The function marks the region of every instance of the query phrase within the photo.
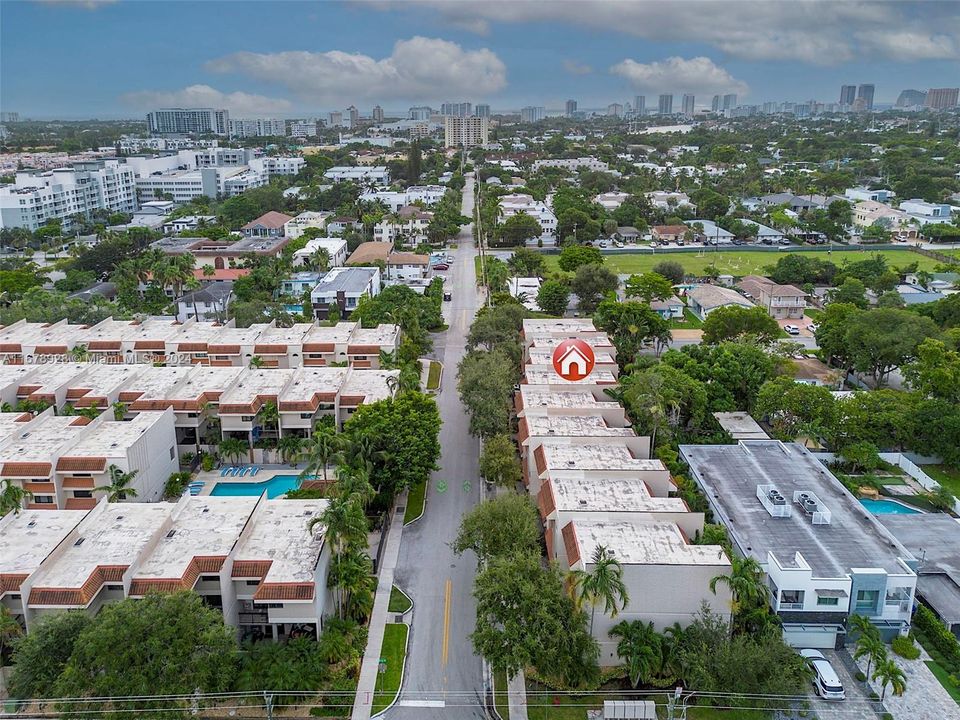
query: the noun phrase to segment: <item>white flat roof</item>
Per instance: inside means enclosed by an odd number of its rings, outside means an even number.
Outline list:
[[[354,330],[358,327],[358,323],[352,322],[340,322],[331,327],[325,326],[315,326],[308,331],[304,338],[304,343],[321,343],[344,344],[348,343]]]
[[[648,471],[664,471],[665,467],[660,460],[634,458],[627,446],[618,444],[592,445],[583,443],[571,444],[555,444],[545,443],[538,449],[543,451],[549,470],[625,470]]]
[[[90,457],[125,458],[129,449],[136,441],[162,418],[163,412],[140,412],[129,421],[105,421],[81,434],[78,440],[62,453],[68,457]]]
[[[609,407],[620,408],[619,404],[609,398],[604,401],[598,401],[592,392],[585,389],[574,387],[569,390],[552,390],[548,386],[521,384],[520,389],[524,409],[543,408],[574,409],[578,408],[591,409],[601,409]]]
[[[37,387],[31,392],[39,394],[53,394],[66,383],[68,383],[84,374],[91,366],[85,363],[51,363],[43,365],[41,371],[30,377],[28,381],[20,383],[22,386]]]
[[[264,331],[269,328],[269,324],[264,323],[262,324],[254,324],[247,328],[225,327],[220,328],[218,334],[206,341],[210,344],[221,345],[253,345]]]
[[[393,396],[387,381],[391,377],[399,377],[400,370],[393,370],[351,369],[340,393],[345,396],[364,396],[364,403],[368,404]]]
[[[132,392],[142,392],[138,400],[160,399],[167,399],[172,388],[195,370],[195,366],[189,365],[180,365],[178,366],[164,366],[160,367],[146,366],[143,370],[130,384],[127,389]]]
[[[587,377],[577,381],[566,380],[559,376],[552,367],[546,368],[538,366],[525,366],[524,371],[524,376],[528,384],[543,385],[595,385],[599,384],[612,385],[616,384],[616,378],[610,371],[594,369]]]
[[[626,521],[608,521],[577,517],[573,522],[583,555],[583,561],[588,562],[597,546],[605,546],[623,565],[684,565],[729,566],[730,562],[722,548],[718,546],[688,544],[675,523],[659,521],[630,522]]]
[[[57,451],[84,431],[85,425],[76,425],[78,420],[85,423],[85,418],[70,416],[51,416],[46,416],[38,423],[31,423],[29,428],[14,431],[0,447],[0,462],[52,462],[52,457]]]
[[[37,570],[41,563],[87,514],[88,510],[25,510],[16,515],[12,513],[0,521],[0,574],[31,574]]]
[[[588,437],[613,436],[634,437],[635,433],[631,427],[612,427],[607,424],[602,416],[595,415],[531,415],[524,418],[530,437]]]
[[[543,366],[552,366],[553,358],[553,349],[542,345],[538,344],[531,347],[529,351],[529,364]],[[612,364],[616,362],[610,352],[605,350],[594,350],[595,362],[598,364]]]
[[[210,322],[204,322],[191,322],[182,326],[182,330],[179,336],[173,339],[178,343],[208,343],[213,339],[219,336],[224,327]]]
[[[87,370],[82,377],[75,378],[72,382],[72,388],[87,389],[90,397],[104,397],[118,389],[120,385],[137,376],[145,369],[143,365],[91,363],[87,365]]]
[[[201,393],[210,392],[223,392],[234,383],[245,370],[242,366],[218,366],[196,365],[192,372],[172,386],[166,394],[166,399],[187,400],[195,400]]]
[[[677,497],[653,497],[645,484],[640,478],[589,478],[582,476],[569,476],[559,475],[548,480],[551,484],[557,510],[564,512],[690,512],[682,499]]]
[[[345,367],[302,367],[296,369],[291,381],[283,389],[278,398],[279,402],[301,401],[309,399],[316,393],[339,393],[345,382],[349,369]]]
[[[293,369],[250,369],[240,377],[241,378],[220,396],[220,404],[249,404],[259,397],[264,396],[278,396],[298,371]]]
[[[598,332],[591,319],[568,318],[558,319],[528,319],[523,320],[523,331],[525,335],[534,334],[593,332]]]
[[[198,496],[189,498],[179,513],[175,516],[170,530],[157,544],[135,573],[134,578],[180,579],[194,558],[227,556],[235,545],[243,528],[260,499],[256,496],[234,496],[228,497]]]
[[[329,503],[325,500],[300,500],[279,499],[264,501],[253,521],[253,526],[234,554],[234,559],[238,561],[273,561],[263,583],[312,582],[314,578],[314,571],[324,540],[324,531],[319,525],[311,536],[307,528],[309,521],[322,513]]]
[[[297,323],[288,328],[278,327],[269,327],[265,329],[257,339],[257,344],[269,345],[270,344],[301,345],[305,336],[312,326],[312,323]]]
[[[381,345],[393,343],[396,341],[399,330],[398,325],[386,324],[382,324],[374,328],[367,328],[357,327],[351,336],[349,345]]]

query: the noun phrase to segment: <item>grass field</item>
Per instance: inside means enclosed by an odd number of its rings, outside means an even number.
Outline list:
[[[684,310],[684,320],[672,319],[669,322],[670,329],[698,329],[702,328],[703,323],[690,309],[686,308]]]
[[[371,712],[373,714],[380,712],[393,702],[399,691],[402,679],[408,631],[408,626],[404,624],[388,623],[385,627],[385,632],[381,652],[381,658],[386,659],[386,671],[378,676]]]
[[[948,671],[933,660],[925,661],[927,666],[948,693],[959,706],[960,704],[960,689],[950,679],[950,674]]]
[[[494,674],[494,685],[493,690],[495,707],[497,712],[503,720],[510,720],[509,706],[507,692],[507,680],[505,672],[501,671]]]
[[[925,465],[922,469],[939,484],[947,488],[957,496],[960,496],[960,469],[951,466],[943,465]]]
[[[420,517],[423,513],[424,509],[427,481],[423,481],[412,486],[409,490],[407,498],[407,504],[404,513],[404,524],[407,524]]]
[[[429,390],[434,390],[439,388],[441,373],[441,364],[436,361],[431,361],[430,364],[426,389]]]
[[[390,602],[389,600],[388,610],[391,614],[396,613],[405,613],[412,607],[413,603],[404,592],[394,585],[391,589]]]
[[[604,254],[604,265],[618,273],[629,274],[648,272],[658,263],[667,260],[679,262],[687,272],[693,275],[702,275],[705,269],[714,265],[721,274],[740,276],[751,274],[764,274],[766,266],[774,264],[784,253],[767,252],[754,250],[705,250],[702,254],[694,252],[669,252],[617,254]],[[873,251],[866,250],[837,252],[829,254],[825,251],[808,251],[803,254],[823,259],[828,259],[840,266],[845,260],[854,261],[866,258],[878,252],[885,257],[891,266],[902,266],[917,262],[920,268],[932,271],[939,262],[932,258],[907,250]],[[550,271],[559,271],[558,255],[549,255],[544,258]]]

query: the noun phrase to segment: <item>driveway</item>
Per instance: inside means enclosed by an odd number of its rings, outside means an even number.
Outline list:
[[[878,720],[877,708],[879,703],[870,699],[869,690],[864,683],[858,682],[853,675],[854,670],[853,660],[846,651],[822,650],[824,655],[835,669],[846,692],[846,699],[842,701],[825,700],[816,695],[811,685],[809,691],[811,708],[823,720],[838,717],[853,720]]]

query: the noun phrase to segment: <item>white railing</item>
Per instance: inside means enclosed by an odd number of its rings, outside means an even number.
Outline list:
[[[757,498],[772,517],[790,517],[793,509],[785,502],[781,505],[773,503],[767,494],[772,490],[777,490],[776,486],[771,484],[765,484],[763,485],[758,485],[756,491]]]

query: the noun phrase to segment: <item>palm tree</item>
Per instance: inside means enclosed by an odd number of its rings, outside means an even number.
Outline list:
[[[122,501],[130,497],[137,497],[137,491],[130,486],[139,471],[135,470],[129,472],[125,472],[118,466],[111,464],[108,468],[110,483],[106,485],[95,487],[93,491],[107,493],[108,502],[112,503]]]
[[[376,492],[369,480],[373,465],[367,464],[363,467],[357,467],[346,465],[337,468],[337,479],[335,493],[339,497],[347,499],[353,498],[360,502],[365,508],[376,496]]]
[[[251,359],[249,365],[250,368],[258,369],[264,367],[265,361],[259,356],[254,355]]]
[[[225,438],[219,443],[218,448],[221,455],[229,459],[233,459],[237,461],[249,453],[249,446],[247,442],[238,438]]]
[[[114,418],[117,421],[121,421],[125,418],[127,411],[127,406],[124,402],[113,402],[112,407]]]
[[[849,617],[849,623],[851,630],[855,631],[859,638],[865,635],[880,638],[879,630],[865,615],[855,614]]]
[[[661,636],[661,664],[659,670],[660,676],[677,677],[681,674],[679,651],[685,631],[678,621],[666,628]]]
[[[895,696],[903,695],[906,689],[907,683],[906,675],[903,670],[894,660],[888,658],[877,662],[876,668],[872,677],[875,681],[879,680],[882,686],[882,690],[880,700],[882,702],[884,698],[887,685],[890,685]]]
[[[0,605],[0,667],[3,667],[4,663],[3,657],[9,640],[19,636],[23,633],[23,629],[20,624],[14,617],[7,607]]]
[[[606,546],[600,545],[594,549],[590,563],[594,567],[576,576],[577,593],[580,597],[580,605],[585,599],[592,606],[590,628],[592,634],[595,615],[597,605],[603,602],[604,612],[615,618],[621,609],[626,607],[629,602],[626,586],[622,579],[623,570],[621,564],[608,550]]]
[[[205,264],[202,268],[202,273],[204,277],[209,278],[215,276],[216,270],[213,265]]]
[[[372,562],[367,552],[357,547],[348,547],[332,568],[328,578],[328,586],[339,588],[341,595],[341,619],[350,618],[357,621],[362,621],[368,616],[372,608],[376,585],[376,581],[372,574]]]
[[[367,465],[372,465],[375,460],[382,460],[386,457],[385,453],[376,449],[377,443],[372,434],[368,433],[355,433],[350,440],[345,443],[345,458],[348,464],[355,466],[363,467]]]
[[[617,654],[625,661],[633,689],[637,688],[642,680],[646,684],[655,669],[660,668],[663,660],[661,639],[654,629],[652,622],[644,623],[638,619],[633,621],[622,621],[609,630],[610,637],[620,638],[617,644]]]
[[[764,572],[755,558],[736,556],[732,559],[730,574],[713,577],[709,585],[711,590],[715,595],[717,584],[724,584],[730,589],[732,597],[731,602],[731,610],[735,614],[747,604],[754,604],[758,605],[766,601],[768,589],[764,579]]]
[[[333,558],[333,568],[331,572],[335,577],[339,577],[339,565],[348,549],[359,545],[364,547],[367,541],[368,525],[362,507],[356,498],[347,498],[337,497],[332,499],[323,512],[309,521],[307,528],[311,536],[317,526],[321,526],[330,545]],[[340,585],[336,585],[335,601],[338,609],[338,617],[345,617],[343,590]]]
[[[266,402],[260,409],[258,414],[265,428],[269,428],[272,432],[277,433],[279,429],[278,425],[279,417],[279,412],[276,403],[272,402]]]
[[[887,660],[887,655],[886,648],[879,635],[875,635],[867,633],[861,633],[857,640],[853,656],[855,660],[866,657],[868,662],[865,674],[869,677],[872,663],[878,667],[883,661]]]
[[[278,441],[278,448],[280,455],[284,462],[294,465],[297,459],[302,453],[305,440],[302,438],[290,435],[286,435]]]
[[[314,433],[308,442],[305,450],[306,460],[306,466],[300,476],[315,475],[322,471],[324,482],[328,479],[328,467],[330,463],[340,456],[343,444],[342,438],[331,431],[322,430]]]
[[[73,360],[77,362],[86,362],[89,358],[89,352],[87,346],[82,344],[77,344],[70,351],[70,355]]]
[[[33,496],[32,494],[19,485],[14,484],[12,480],[0,480],[2,487],[0,487],[0,518],[10,512],[19,513],[25,500]]]

